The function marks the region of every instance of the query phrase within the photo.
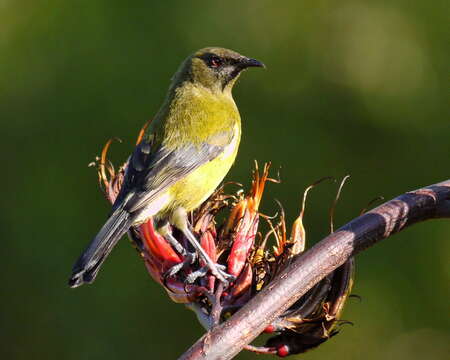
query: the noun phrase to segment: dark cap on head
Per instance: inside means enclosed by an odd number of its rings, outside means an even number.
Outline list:
[[[198,82],[204,86],[214,90],[219,89],[223,91],[226,89],[231,89],[234,83],[242,71],[250,67],[266,67],[263,63],[255,59],[249,58],[229,49],[217,47],[208,47],[198,51],[190,57],[185,65],[189,67],[188,71],[192,81]]]

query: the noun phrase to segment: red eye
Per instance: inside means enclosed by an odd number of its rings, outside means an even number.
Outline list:
[[[222,65],[222,60],[218,57],[212,57],[210,60],[210,66],[214,68],[216,68]]]

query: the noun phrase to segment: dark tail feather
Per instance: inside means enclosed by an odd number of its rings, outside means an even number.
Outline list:
[[[132,220],[129,213],[119,208],[115,211],[113,213],[87,248],[75,263],[72,270],[72,274],[69,280],[69,286],[74,288],[86,283],[92,283],[94,280],[102,264],[118,241],[127,231],[132,224]]]

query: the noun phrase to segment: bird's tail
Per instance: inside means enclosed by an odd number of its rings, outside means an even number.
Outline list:
[[[85,283],[92,283],[97,275],[102,264],[118,241],[128,230],[132,223],[132,219],[129,213],[120,208],[115,210],[102,228],[73,266],[72,274],[69,280],[69,286],[74,288],[80,286]]]

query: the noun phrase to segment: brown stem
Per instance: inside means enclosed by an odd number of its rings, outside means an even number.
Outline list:
[[[353,256],[410,225],[427,219],[450,217],[450,179],[443,182],[401,195],[356,218],[333,233],[302,254],[272,282],[227,321],[210,330],[178,359],[206,359],[222,360],[231,359],[263,331],[265,327],[286,310],[312,287],[323,278]]]

